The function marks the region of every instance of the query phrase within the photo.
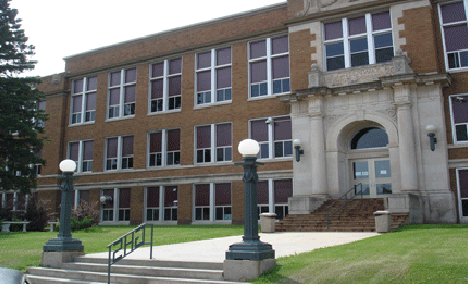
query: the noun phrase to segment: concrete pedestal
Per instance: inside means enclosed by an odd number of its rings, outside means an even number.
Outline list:
[[[391,231],[391,213],[387,211],[376,211],[375,213],[374,211],[375,219],[375,224],[376,232],[379,233],[387,233]]]
[[[260,218],[261,232],[264,233],[274,233],[275,231],[275,220],[276,214],[274,213],[262,213],[261,215],[260,213]]]
[[[80,256],[85,254],[84,251],[73,251],[71,252],[43,252],[41,258],[40,265],[46,267],[61,268],[63,263],[72,262],[73,262],[75,257]]]
[[[270,270],[276,265],[276,259],[265,259],[260,261],[244,260],[224,260],[224,280],[231,281],[242,281],[248,279],[253,279],[258,278],[261,274]]]

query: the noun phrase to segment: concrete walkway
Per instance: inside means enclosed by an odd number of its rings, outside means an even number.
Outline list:
[[[332,233],[328,232],[322,233],[299,233],[291,232],[288,233],[259,234],[261,241],[266,242],[272,245],[275,252],[275,257],[278,258],[310,251],[319,248],[341,245],[366,238],[379,235],[376,233]],[[233,236],[229,237],[215,238],[206,240],[189,242],[173,245],[153,246],[153,259],[162,260],[204,262],[223,262],[225,258],[225,253],[232,244],[242,241],[242,236]],[[150,252],[150,248],[145,247],[138,249],[126,257],[128,259],[149,259]],[[96,258],[108,258],[108,253],[96,253],[92,254],[86,254],[85,257]]]

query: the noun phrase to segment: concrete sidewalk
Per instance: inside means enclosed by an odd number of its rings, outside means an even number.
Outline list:
[[[268,243],[272,245],[275,252],[275,257],[278,258],[300,253],[311,251],[315,249],[320,248],[341,245],[360,240],[365,238],[380,235],[376,233],[298,233],[293,232],[289,233],[260,234],[260,240]],[[242,242],[242,236],[233,236],[190,242],[172,245],[153,246],[153,259],[160,260],[184,261],[203,262],[223,262],[225,258],[225,253],[233,243]],[[131,254],[126,257],[126,259],[149,259],[150,252],[150,248],[144,247],[136,250]],[[86,254],[85,257],[96,258],[108,258],[108,253],[96,253],[92,254]]]

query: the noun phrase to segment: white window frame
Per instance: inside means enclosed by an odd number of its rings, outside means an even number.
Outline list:
[[[105,142],[105,154],[104,163],[103,167],[104,171],[122,171],[133,170],[133,166],[132,168],[122,169],[122,163],[123,159],[130,159],[130,158],[134,159],[134,154],[132,154],[132,157],[127,157],[123,158],[123,152],[122,154],[123,148],[123,138],[126,137],[133,136],[134,138],[135,139],[135,135],[125,135],[121,136],[118,136],[106,137]],[[108,158],[107,155],[108,143],[108,139],[112,139],[113,138],[118,138],[118,149],[117,158]],[[117,169],[107,169],[107,161],[112,159],[116,159],[117,161]],[[134,141],[134,147],[135,145],[135,140]]]
[[[290,56],[289,35],[287,34],[280,35],[260,40],[250,41],[247,46],[248,48],[247,52],[248,54],[248,79],[249,99],[256,99],[274,96],[285,93],[289,93],[291,90],[291,84],[290,80],[291,76],[291,70],[289,67],[289,77],[279,78],[275,80],[280,80],[289,79],[289,91],[280,93],[273,93],[273,66],[272,61],[274,58],[281,57],[288,55],[288,63],[290,66]],[[262,82],[251,83],[251,63],[259,62],[266,60],[267,64],[267,80]],[[260,57],[261,58],[250,59],[250,44],[257,42],[262,41],[266,39],[266,46],[267,52],[266,56]],[[272,39],[284,37],[284,36],[288,36],[288,52],[276,54],[272,55]],[[266,96],[259,95],[258,97],[252,97],[251,90],[252,84],[257,84],[259,85],[266,82],[267,84],[268,91]]]
[[[230,46],[215,48],[208,51],[196,53],[195,58],[195,92],[194,90],[195,95],[194,106],[200,106],[210,104],[221,103],[225,103],[232,102],[232,47]],[[217,94],[219,90],[217,87],[217,80],[216,73],[217,69],[225,68],[226,67],[231,67],[231,87],[222,89],[223,90],[231,89],[231,98],[219,101]],[[211,87],[210,91],[205,91],[201,92],[202,96],[202,101],[203,102],[199,103],[198,97],[199,93],[197,91],[197,74],[202,72],[206,72],[210,70],[211,80]],[[229,64],[217,65],[217,51],[225,48],[230,48],[231,54],[231,61]],[[210,52],[211,55],[210,66],[205,68],[197,69],[198,63],[198,54],[206,53]],[[206,100],[206,94],[210,92],[210,100],[208,103]]]
[[[168,132],[169,130],[178,129],[182,129],[180,128],[167,128],[169,129],[149,130],[147,136],[147,167],[154,168],[158,167],[171,166],[177,166],[181,165],[181,161],[179,157],[179,164],[173,164],[171,165],[167,164],[169,154],[174,154],[178,152],[180,157],[181,153],[181,150],[175,151],[168,151],[167,149],[168,137]],[[150,152],[150,146],[151,140],[150,138],[151,134],[157,133],[161,131],[161,152]],[[156,162],[157,160],[157,154],[160,153],[161,157],[161,165],[150,165],[151,154],[152,155],[156,155]],[[179,144],[181,147],[181,144],[179,140]]]
[[[456,124],[455,121],[452,103],[452,100],[453,98],[462,97],[466,100],[468,101],[468,93],[460,93],[462,94],[458,94],[449,96],[449,106],[450,110],[451,126],[452,135],[453,143],[456,144],[464,144],[468,143],[468,140],[466,140],[458,141],[456,133],[456,126],[459,125],[465,125],[468,129],[468,122],[466,123],[460,123]]]
[[[193,213],[192,211],[193,217],[193,224],[200,223],[221,223],[228,224],[232,223],[232,212],[233,208],[232,204],[233,194],[232,196],[233,191],[232,184],[231,180],[226,182],[204,183],[199,183],[193,184]],[[215,206],[215,184],[227,184],[229,183],[231,187],[231,206]],[[196,184],[209,184],[210,188],[210,206],[195,206],[196,198]],[[229,207],[231,208],[231,220],[216,220],[215,215],[216,208],[221,208],[222,207],[224,212],[224,208]],[[209,208],[210,212],[209,216],[209,220],[196,220],[196,209],[202,209],[204,208]]]
[[[197,164],[224,163],[231,163],[233,154],[232,151],[233,145],[232,147],[233,131],[233,122],[222,122],[220,123],[200,125],[196,125],[194,128],[194,137],[195,135],[194,144],[194,163]],[[217,125],[227,124],[231,124],[231,146],[219,147],[217,145]],[[211,132],[210,136],[211,140],[210,143],[211,143],[209,148],[203,148],[197,149],[197,127],[210,126],[211,128]],[[217,150],[221,148],[225,149],[227,148],[231,148],[231,160],[217,161]],[[203,157],[204,162],[197,162],[197,151],[202,149],[204,154]],[[205,153],[206,149],[211,151],[210,156],[210,162],[205,162]],[[223,150],[224,155],[225,157],[225,150]]]
[[[248,124],[249,138],[253,138],[251,136],[252,131],[251,122],[256,121],[260,121],[265,120],[268,125],[268,142],[264,141],[259,142],[259,146],[262,147],[262,145],[268,145],[269,154],[268,157],[261,157],[261,147],[257,157],[259,159],[292,159],[294,155],[294,149],[291,157],[277,157],[275,158],[274,148],[275,144],[275,142],[283,142],[283,154],[284,152],[284,141],[291,141],[291,144],[293,139],[287,140],[274,140],[274,120],[277,118],[289,116],[291,120],[291,117],[288,115],[282,115],[278,116],[274,116],[259,118],[251,119]]]
[[[87,162],[87,163],[91,162],[93,168],[94,164],[93,160],[83,160],[84,152],[84,142],[89,141],[95,141],[92,139],[88,139],[84,140],[76,140],[70,141],[68,142],[67,155],[67,159],[71,159],[71,146],[70,148],[71,143],[75,143],[77,142],[79,143],[78,160],[76,163],[76,168],[75,173],[84,173],[93,172],[92,170],[90,171],[83,171],[83,163]],[[94,142],[93,144],[93,154],[94,152]]]
[[[323,38],[324,38],[322,46],[323,48],[323,69],[327,72],[327,64],[326,45],[341,42],[343,42],[344,48],[344,56],[345,66],[340,69],[330,71],[330,72],[340,70],[351,67],[360,67],[358,66],[351,66],[351,61],[350,40],[362,38],[367,38],[369,59],[369,65],[376,64],[374,40],[375,35],[391,33],[392,35],[392,42],[393,52],[395,56],[395,37],[393,33],[393,24],[390,20],[391,27],[387,29],[372,31],[372,14],[378,14],[379,11],[371,13],[365,13],[366,34],[362,34],[349,36],[348,27],[348,19],[356,18],[356,16],[350,17],[345,17],[341,19],[342,25],[343,37],[330,40],[325,40],[325,24],[337,22],[339,21],[322,22],[321,26]],[[391,10],[388,10],[390,19],[392,19]],[[368,66],[366,65],[359,65],[362,66]],[[385,12],[384,10],[379,12]]]
[[[175,185],[161,185],[159,186],[153,186],[159,188],[159,195],[158,208],[154,207],[147,208],[147,204],[148,192],[148,187],[145,187],[144,194],[144,214],[143,218],[145,222],[158,223],[172,223],[176,224],[178,219],[176,217],[176,220],[172,220],[172,217],[174,213],[174,208],[176,211],[177,217],[178,217],[178,203],[178,199],[175,201],[177,205],[177,206],[173,207],[164,207],[164,202],[165,190],[166,186],[173,186]],[[148,220],[148,216],[147,211],[149,210],[158,210],[158,220]],[[171,211],[171,220],[164,220],[164,212],[166,209]],[[175,186],[177,190],[178,197],[176,198],[179,198],[179,190],[178,186]]]
[[[468,216],[463,216],[462,207],[462,200],[460,190],[459,171],[466,170],[468,170],[468,167],[459,167],[461,168],[456,168],[456,175],[457,189],[458,205],[460,222],[464,223],[468,223]],[[468,200],[468,198],[463,198],[463,200]]]
[[[181,56],[176,58],[166,59],[164,61],[160,62],[153,63],[149,65],[149,86],[148,91],[149,89],[148,100],[148,115],[153,114],[169,112],[180,112],[182,107],[182,100],[181,95],[174,97],[169,98],[169,82],[168,82],[170,78],[180,76],[182,83],[183,64],[183,60]],[[162,111],[156,111],[152,112],[151,110],[152,100],[151,95],[152,81],[163,79],[163,99],[155,99],[157,101],[162,100]],[[169,74],[169,65],[170,61],[174,60],[179,59],[181,60],[181,72],[174,74]],[[163,76],[156,77],[152,77],[152,66],[158,64],[162,63],[164,64],[163,71]],[[170,98],[180,98],[181,101],[180,108],[168,109],[171,102]],[[173,103],[175,104],[175,100]]]
[[[95,116],[97,105],[97,101],[96,103],[95,110],[87,111],[86,108],[86,103],[88,99],[88,94],[91,93],[96,93],[96,98],[97,96],[97,85],[95,90],[87,90],[88,82],[90,78],[96,78],[97,81],[97,76],[87,76],[89,77],[77,78],[79,79],[83,79],[83,91],[79,93],[75,93],[74,90],[75,83],[76,79],[72,81],[72,89],[73,87],[72,94],[70,104],[70,112],[69,123],[70,125],[87,124],[91,124],[95,123]],[[73,97],[75,97],[76,96],[82,96],[82,102],[81,112],[79,113],[75,113],[80,115],[80,122],[74,122],[73,124],[73,115],[75,115],[76,114],[72,112],[73,110]],[[88,112],[89,112],[91,117],[92,116],[94,112],[94,120],[86,121],[84,121]]]
[[[132,118],[136,115],[134,114],[125,115],[124,113],[125,109],[125,105],[134,105],[135,112],[136,114],[136,90],[135,93],[135,101],[132,103],[124,103],[125,95],[125,88],[131,86],[136,86],[137,80],[137,67],[129,67],[118,71],[116,70],[108,73],[107,109],[107,116],[106,114],[108,120],[112,120],[124,118]],[[120,89],[120,94],[119,105],[111,105],[110,104],[110,94],[112,89]],[[136,76],[134,82],[126,83],[125,78],[126,71],[130,70],[135,68]],[[111,87],[111,74],[120,72],[120,85]],[[119,113],[118,117],[114,115],[110,118],[110,107],[113,106],[114,109],[118,107]]]
[[[460,1],[455,1],[440,3],[438,5],[439,22],[440,26],[440,30],[442,38],[443,45],[444,51],[444,59],[446,70],[449,71],[465,70],[468,69],[468,66],[451,68],[449,66],[448,59],[448,55],[446,51],[445,36],[444,31],[444,27],[459,25],[464,23],[468,25],[468,0],[464,0]],[[455,3],[458,2],[463,2],[464,9],[467,20],[459,22],[444,24],[443,23],[441,8],[444,4],[448,4]],[[462,50],[451,52],[452,53],[468,52],[468,49],[464,49],[466,50]],[[458,55],[459,64],[460,62],[460,56]]]
[[[120,210],[127,210],[131,212],[131,208],[119,208],[119,207],[120,188],[104,188],[100,190],[100,197],[103,196],[103,192],[104,190],[113,189],[113,197],[112,195],[113,203],[113,207],[111,208],[103,209],[101,205],[100,212],[100,222],[104,224],[130,224],[130,221],[119,221],[119,214]],[[108,211],[113,210],[112,215],[113,219],[104,221],[103,218],[103,211],[106,210]],[[127,187],[122,187],[125,188],[129,188]],[[131,187],[130,190],[132,190]]]
[[[260,182],[264,182],[264,181],[268,182],[268,186],[269,204],[258,204],[258,210],[259,214],[258,219],[260,219],[260,215],[262,212],[262,207],[264,212],[267,207],[268,211],[264,213],[276,213],[276,207],[283,207],[284,216],[286,216],[286,207],[289,212],[289,210],[288,203],[276,203],[275,201],[274,188],[274,181],[280,180],[293,179],[291,178],[269,178],[265,179],[261,179]],[[279,219],[275,220],[279,222]]]

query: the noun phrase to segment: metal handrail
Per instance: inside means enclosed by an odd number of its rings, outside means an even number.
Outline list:
[[[151,232],[150,241],[148,242],[145,241],[146,233],[146,229],[147,223],[142,223],[137,227],[130,232],[120,237],[109,245],[107,247],[109,248],[108,271],[108,284],[110,284],[110,277],[111,265],[114,264],[124,258],[138,248],[144,245],[150,245],[150,259],[152,259],[153,234],[153,224],[150,224],[151,228]],[[142,231],[142,237],[139,242],[139,236],[135,237],[135,234],[140,231]],[[121,245],[120,246],[112,252],[112,247],[117,245]],[[117,257],[115,256],[123,249],[123,255],[122,253]],[[127,242],[127,236],[131,235],[131,239]],[[131,246],[131,248],[129,252],[127,252],[127,246]]]
[[[347,207],[348,202],[354,199],[357,195],[357,187],[360,186],[360,192],[361,200],[363,195],[362,192],[362,183],[359,183],[349,190],[343,195],[335,200],[330,206],[326,207],[327,221],[327,229],[329,229],[330,221],[329,219],[340,210],[345,207],[346,213],[347,215],[348,213],[348,205]],[[329,214],[329,209],[333,207],[335,203],[344,198],[345,200],[345,204],[340,207],[333,212],[334,213]],[[355,193],[351,198],[349,198],[347,197],[348,193],[352,191],[353,189]]]

